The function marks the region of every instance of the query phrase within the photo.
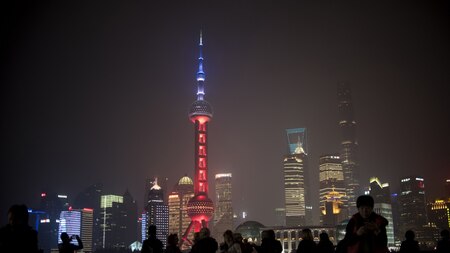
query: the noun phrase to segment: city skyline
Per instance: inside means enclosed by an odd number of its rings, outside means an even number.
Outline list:
[[[186,117],[195,87],[198,31],[201,27],[207,40],[205,66],[208,77],[208,100],[213,101],[215,118],[209,130],[209,174],[233,173],[233,208],[237,211],[247,211],[249,219],[268,225],[275,223],[274,209],[283,206],[283,156],[286,152],[285,129],[307,127],[310,178],[318,178],[311,186],[318,193],[319,156],[339,152],[340,147],[337,84],[343,81],[351,85],[356,120],[361,183],[374,176],[390,184],[392,193],[398,191],[401,178],[416,174],[422,176],[427,184],[427,198],[437,197],[444,192],[445,178],[450,178],[450,112],[448,83],[450,79],[449,63],[448,2],[427,3],[413,2],[406,4],[381,2],[374,5],[367,3],[350,4],[276,3],[268,4],[251,1],[243,4],[225,3],[165,4],[108,3],[104,13],[96,13],[105,6],[101,3],[90,3],[86,6],[64,3],[50,3],[25,6],[18,3],[9,8],[1,8],[8,24],[2,26],[7,36],[2,41],[1,76],[2,123],[1,186],[1,221],[5,224],[7,207],[14,203],[37,204],[42,190],[74,196],[94,183],[104,183],[104,193],[121,194],[127,187],[136,200],[144,199],[144,178],[168,178],[168,189],[186,174],[193,179],[193,151],[192,126]],[[313,197],[318,208],[318,195]],[[139,211],[144,205],[138,200]]]

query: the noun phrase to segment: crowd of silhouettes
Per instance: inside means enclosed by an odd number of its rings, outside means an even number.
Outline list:
[[[386,228],[388,221],[383,217],[373,212],[374,202],[373,197],[366,195],[358,196],[357,203],[358,212],[353,215],[346,227],[346,233],[344,239],[338,242],[335,248],[326,232],[320,233],[318,244],[314,240],[312,232],[309,228],[303,228],[301,239],[295,253],[385,253],[389,252],[387,245],[387,235]],[[223,240],[220,244],[212,237],[209,229],[204,227],[195,233],[190,253],[283,253],[282,243],[276,239],[274,230],[270,229],[262,231],[260,246],[249,242],[239,233],[234,233],[230,230],[226,230],[223,234]],[[0,229],[0,253],[7,252],[27,252],[32,253],[43,252],[38,249],[38,240],[37,231],[28,225],[28,208],[24,205],[12,205],[8,212],[8,223]],[[179,239],[177,234],[170,234],[167,239],[167,247],[163,249],[163,244],[156,236],[156,225],[150,225],[148,229],[148,238],[143,242],[141,253],[181,253],[180,247],[182,243]],[[70,236],[64,232],[60,236],[62,243],[58,244],[59,253],[72,253],[83,248],[83,243],[78,234]],[[420,252],[419,242],[415,240],[415,233],[409,229],[405,234],[405,239],[401,244],[400,253],[413,253]],[[444,228],[441,232],[441,238],[436,245],[435,252],[442,253],[450,253],[450,231]],[[72,243],[72,239],[76,239],[78,245]]]

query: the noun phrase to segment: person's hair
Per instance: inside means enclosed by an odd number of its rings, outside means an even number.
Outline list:
[[[374,206],[374,199],[369,195],[362,195],[357,198],[357,208],[361,207],[362,206],[367,206],[373,208]]]
[[[268,238],[273,239],[275,239],[275,234],[274,230],[270,229],[265,231],[267,231],[267,234]]]
[[[327,233],[325,232],[321,232],[319,236],[321,241],[328,241],[329,239],[329,237]]]
[[[148,233],[149,237],[151,235],[156,235],[156,226],[154,225],[150,225],[148,228]]]
[[[61,233],[60,238],[63,242],[69,241],[70,237],[69,236],[66,232],[62,232],[64,233]]]
[[[200,238],[202,239],[206,237],[209,237],[210,235],[210,230],[208,228],[204,227],[202,229],[201,227],[200,234]]]
[[[406,230],[405,237],[405,238],[409,240],[413,240],[415,238],[415,234],[412,230],[408,230],[407,232]]]
[[[445,238],[449,238],[450,236],[450,231],[446,229],[443,229],[440,233],[441,237]]]
[[[228,239],[233,240],[233,232],[231,230],[227,230],[223,233],[223,237],[224,237],[226,241],[226,238],[230,238]]]
[[[8,212],[11,216],[11,221],[13,225],[28,225],[29,214],[28,213],[28,209],[26,205],[13,205],[9,208]]]
[[[305,239],[308,240],[314,240],[312,233],[312,231],[308,228],[306,228],[302,230],[302,234],[304,235],[302,237],[305,241]]]
[[[167,244],[170,245],[174,246],[177,245],[178,235],[175,233],[171,234],[170,234],[167,239]]]
[[[241,243],[243,239],[242,235],[240,234],[242,233],[233,233],[233,239],[236,243],[237,242]]]

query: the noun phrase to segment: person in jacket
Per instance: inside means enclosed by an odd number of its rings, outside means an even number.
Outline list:
[[[415,234],[412,230],[408,230],[407,232],[406,230],[405,236],[406,240],[401,243],[400,252],[403,253],[416,253],[420,252],[420,248],[418,242],[419,241],[414,240],[415,238]]]
[[[347,253],[385,253],[389,252],[387,245],[387,238],[386,227],[388,223],[387,219],[373,212],[374,202],[373,198],[368,195],[362,195],[357,198],[357,204],[358,212],[352,216],[347,225],[345,238],[347,243]]]

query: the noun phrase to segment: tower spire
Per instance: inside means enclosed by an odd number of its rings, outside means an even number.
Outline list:
[[[205,95],[204,88],[205,74],[203,70],[203,56],[202,51],[203,45],[202,30],[200,30],[199,43],[199,54],[198,63],[199,63],[197,75],[197,100],[203,100]]]

